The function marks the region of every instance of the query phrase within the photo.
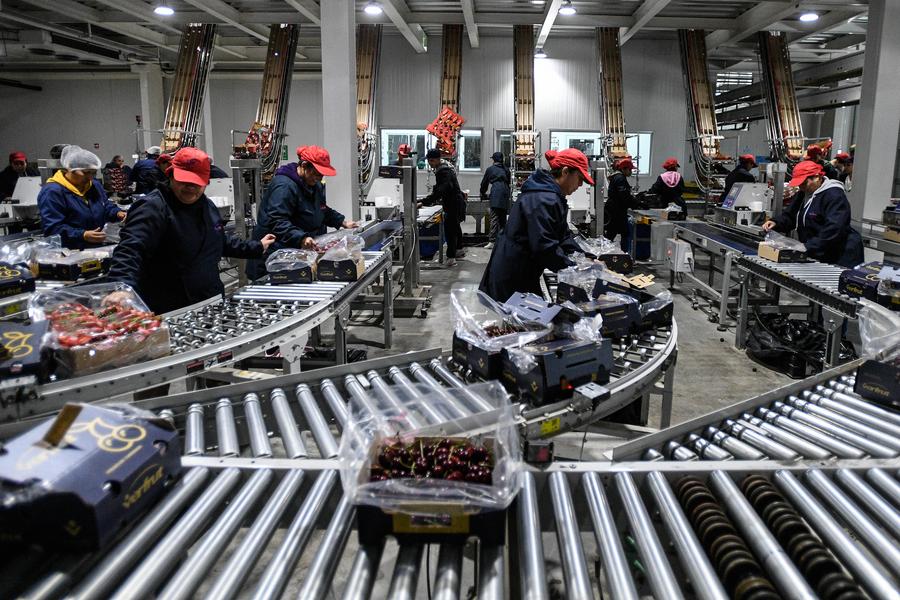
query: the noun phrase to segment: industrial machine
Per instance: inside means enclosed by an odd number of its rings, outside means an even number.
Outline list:
[[[42,177],[36,176],[34,177],[21,177],[17,180],[13,194],[7,202],[9,209],[9,217],[21,221],[36,221],[39,216],[37,199],[42,183]]]
[[[765,184],[755,183],[735,183],[727,195],[723,200],[721,206],[712,206],[713,212],[709,219],[716,222],[726,225],[749,227],[754,226],[760,226],[765,222],[766,216],[772,209],[773,190]]]
[[[205,192],[206,195],[218,209],[224,221],[230,220],[233,215],[235,202],[234,183],[231,177],[223,178],[211,178]]]

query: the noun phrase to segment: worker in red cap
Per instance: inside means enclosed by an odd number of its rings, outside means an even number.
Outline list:
[[[671,212],[668,220],[684,220],[687,216],[687,206],[683,198],[685,187],[683,178],[678,171],[680,165],[676,157],[669,157],[664,162],[662,166],[664,172],[659,175],[656,181],[649,190],[650,194],[655,194],[667,207],[673,204],[679,207],[680,214],[673,216]]]
[[[322,181],[324,177],[334,176],[337,172],[331,165],[329,153],[323,148],[316,146],[301,146],[296,149],[298,161],[286,164],[277,169],[258,207],[257,222],[253,232],[253,239],[261,240],[268,234],[274,234],[278,240],[271,246],[271,252],[284,248],[313,248],[315,237],[326,233],[327,227],[338,228],[356,228],[358,223],[348,219],[344,215],[328,206],[326,202],[326,189]],[[255,260],[247,262],[247,276],[257,280],[266,274],[264,260]]]
[[[721,196],[722,201],[726,197],[735,183],[756,183],[756,177],[749,171],[757,166],[754,155],[750,154],[743,154],[738,159],[737,164],[733,170],[726,175],[724,189]]]
[[[204,194],[210,175],[210,158],[201,150],[185,146],[173,155],[166,172],[168,180],[133,204],[120,234],[121,240],[114,252],[108,279],[128,283],[154,312],[163,314],[225,293],[218,267],[221,257],[259,258],[275,240],[275,235],[266,235],[259,241],[245,241],[227,233],[218,209]]]
[[[631,253],[632,227],[628,215],[629,209],[637,208],[637,203],[633,195],[630,183],[628,179],[632,176],[635,166],[631,158],[626,157],[613,162],[613,171],[608,178],[607,199],[604,212],[605,218],[604,236],[610,240],[614,240],[617,236],[621,235],[620,244],[621,249],[627,253]]]
[[[834,160],[836,169],[839,171],[838,180],[844,184],[845,190],[849,192],[852,186],[853,162],[853,156],[846,152],[841,152],[836,155]]]
[[[829,162],[824,159],[825,151],[822,147],[816,144],[810,144],[807,148],[806,154],[804,160],[814,162],[823,167],[825,176],[831,179],[838,179],[838,170]],[[830,140],[827,146],[830,147]]]
[[[555,272],[575,263],[567,256],[576,249],[567,221],[568,207],[566,197],[576,191],[583,183],[595,184],[589,174],[588,161],[585,155],[577,149],[568,148],[560,151],[548,150],[545,154],[550,170],[537,169],[523,185],[517,200],[512,205],[505,230],[498,238],[480,284],[480,290],[496,300],[505,303],[515,292],[529,292],[541,295],[540,280],[545,268]]]
[[[781,215],[773,220],[767,220],[762,227],[766,231],[775,230],[788,236],[796,228],[799,240],[805,244],[808,256],[821,262],[835,264],[849,268],[855,267],[864,260],[861,235],[851,227],[851,209],[842,182],[827,178],[821,165],[812,161],[802,161],[793,167],[792,177],[788,185],[799,189]]]
[[[27,158],[24,152],[15,151],[9,154],[9,165],[0,172],[0,200],[5,200],[12,197],[17,182],[20,177],[30,177],[39,176],[38,170],[27,166]]]
[[[396,161],[392,164],[396,166],[401,165],[403,159],[410,157],[412,153],[412,149],[410,145],[404,143],[399,146],[397,150],[398,157]]]

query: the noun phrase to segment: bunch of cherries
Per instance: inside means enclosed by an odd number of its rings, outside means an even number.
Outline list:
[[[499,324],[492,324],[483,328],[487,336],[492,338],[519,332],[523,330],[522,328],[506,323]]]
[[[442,479],[450,481],[462,481],[488,485],[492,484],[492,456],[490,450],[482,446],[476,446],[467,440],[446,438],[438,440],[417,439],[405,444],[399,437],[383,445],[380,449],[370,470],[370,482],[407,478],[418,479]]]

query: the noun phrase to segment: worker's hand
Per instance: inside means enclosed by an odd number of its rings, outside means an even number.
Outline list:
[[[98,228],[94,230],[85,230],[83,237],[84,240],[90,243],[100,243],[106,241],[106,235],[102,232],[101,228]]]
[[[767,220],[762,226],[762,229],[767,232],[771,230],[776,226],[775,222],[771,220]]]
[[[120,290],[111,293],[104,297],[101,303],[103,307],[112,304],[128,304],[133,300],[134,294],[126,291]]]
[[[275,234],[266,234],[260,241],[263,247],[263,251],[266,252],[271,244],[275,242],[276,238]]]
[[[304,237],[301,243],[301,247],[305,249],[315,249],[315,240],[311,237]]]
[[[356,221],[350,220],[345,220],[342,224],[342,228],[353,229],[357,227],[358,227],[358,223]]]
[[[126,217],[127,214],[126,211],[118,211],[116,214],[117,218],[121,221],[123,221]]]

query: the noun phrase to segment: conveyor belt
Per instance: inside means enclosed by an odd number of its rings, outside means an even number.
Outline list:
[[[841,273],[846,269],[842,267],[813,261],[805,263],[777,263],[753,256],[739,258],[739,266],[753,274],[779,286],[802,295],[821,305],[833,309],[850,318],[855,317],[858,304],[857,300],[838,291],[838,286]]]
[[[722,227],[702,222],[689,221],[675,223],[675,231],[676,237],[687,238],[697,245],[707,247],[709,242],[704,242],[703,238],[713,242],[727,249],[732,250],[748,256],[756,256],[758,248],[758,241],[752,241],[749,237],[736,232],[732,232]]]
[[[783,461],[856,459],[871,458],[896,460],[900,453],[900,414],[856,395],[853,391],[855,369],[860,360],[725,408],[615,448],[612,452],[612,460],[744,460],[757,461],[776,460]]]

